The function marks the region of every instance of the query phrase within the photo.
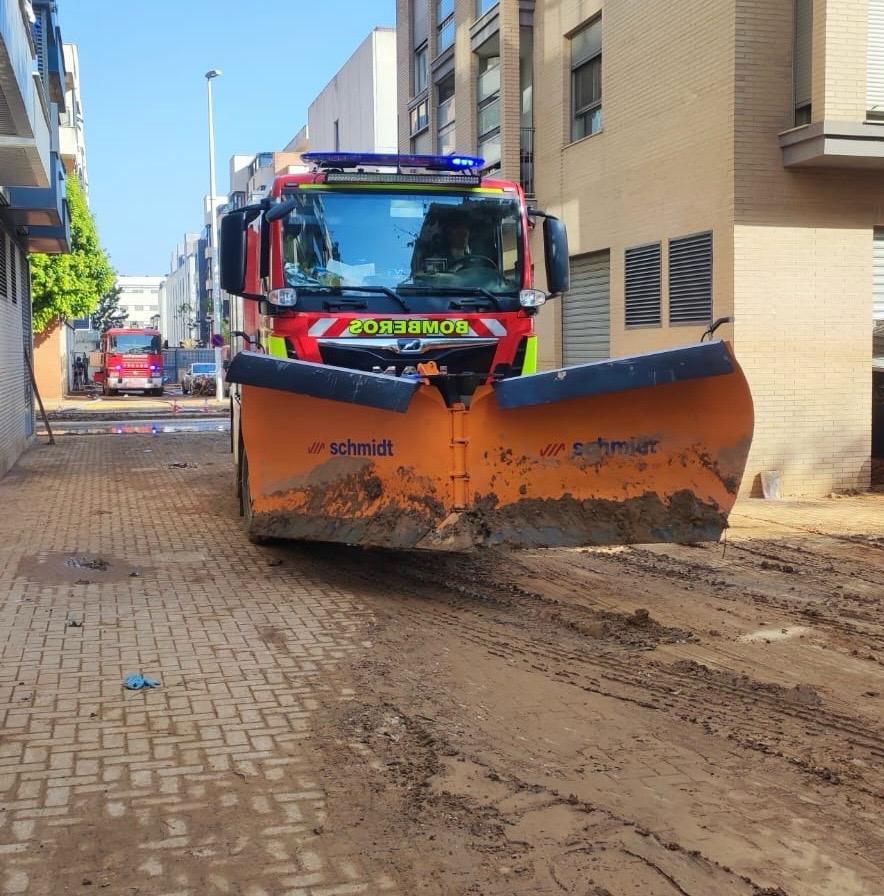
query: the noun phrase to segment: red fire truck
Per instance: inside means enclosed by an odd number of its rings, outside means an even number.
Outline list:
[[[160,332],[153,329],[115,328],[107,331],[101,335],[99,368],[94,375],[95,381],[102,383],[104,395],[114,395],[121,391],[139,391],[149,395],[163,395],[163,365]]]

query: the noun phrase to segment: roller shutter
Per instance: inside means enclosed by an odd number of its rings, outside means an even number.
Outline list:
[[[563,359],[565,366],[606,359],[610,356],[610,253],[606,250],[571,258],[571,283],[569,292],[563,297]]]

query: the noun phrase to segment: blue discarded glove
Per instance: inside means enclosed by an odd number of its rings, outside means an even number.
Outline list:
[[[126,677],[124,681],[124,688],[132,690],[139,690],[147,688],[160,687],[160,681],[146,677],[139,673],[135,673]]]

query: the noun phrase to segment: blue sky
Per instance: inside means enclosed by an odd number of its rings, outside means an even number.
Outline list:
[[[222,68],[224,75],[214,82],[218,194],[227,192],[229,158],[232,154],[281,149],[305,122],[308,105],[375,25],[395,25],[395,0],[265,0],[256,4],[239,0],[152,0],[142,3],[113,0],[59,0],[59,16],[64,40],[79,44],[91,205],[103,244],[120,274],[166,274],[171,252],[186,231],[202,227],[202,197],[208,193],[208,158],[205,71]]]

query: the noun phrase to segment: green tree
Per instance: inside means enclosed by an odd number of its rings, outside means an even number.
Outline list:
[[[121,291],[120,287],[114,286],[101,297],[96,308],[92,313],[93,327],[102,333],[113,327],[122,326],[127,316],[127,311],[119,306]]]
[[[87,316],[98,306],[100,299],[112,289],[115,279],[115,273],[104,250],[100,246],[93,218],[88,208],[78,179],[74,176],[67,179],[67,195],[71,220],[71,253],[61,255],[34,254],[30,256],[33,310],[33,330],[38,334],[59,317],[67,319]]]

